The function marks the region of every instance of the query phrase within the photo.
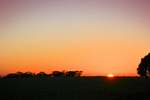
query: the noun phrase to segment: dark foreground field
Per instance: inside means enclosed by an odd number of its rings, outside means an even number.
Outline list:
[[[70,78],[64,77],[62,78],[44,78],[38,79],[40,78],[34,79],[0,79],[0,89],[1,91],[0,96],[0,100],[150,100],[150,79],[143,78],[137,77],[118,77],[114,78],[94,77],[78,77]]]

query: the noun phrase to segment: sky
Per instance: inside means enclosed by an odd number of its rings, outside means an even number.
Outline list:
[[[150,29],[150,1],[148,0],[1,0],[0,3],[0,75],[5,75],[9,73],[14,73],[18,71],[25,72],[29,71],[37,73],[43,71],[49,73],[56,70],[60,71],[65,70],[79,70],[83,71],[83,76],[95,76],[113,74],[117,76],[137,76],[137,72],[136,70],[140,62],[141,58],[148,54],[150,51]]]

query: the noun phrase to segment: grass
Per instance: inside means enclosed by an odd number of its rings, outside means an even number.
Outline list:
[[[147,100],[147,98],[150,98],[149,94],[150,92],[150,80],[145,78],[137,77],[117,77],[113,78],[97,77],[77,77],[71,78],[67,77],[63,77],[61,78],[45,78],[15,79],[0,79],[0,88],[1,92],[0,95],[0,100],[142,100]]]

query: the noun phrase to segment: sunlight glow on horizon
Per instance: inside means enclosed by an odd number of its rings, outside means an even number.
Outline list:
[[[108,74],[108,77],[114,77],[114,75],[112,74]]]

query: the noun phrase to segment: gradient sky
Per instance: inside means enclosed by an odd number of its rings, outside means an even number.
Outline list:
[[[1,0],[0,3],[0,75],[5,75],[9,73],[13,73],[19,71],[25,72],[29,71],[37,73],[43,71],[47,73],[51,73],[51,71],[58,70],[60,71],[65,70],[82,70],[84,75],[106,75],[111,74],[123,76],[137,75],[136,67],[137,68],[141,58],[148,54],[150,51],[150,7],[150,0]]]

